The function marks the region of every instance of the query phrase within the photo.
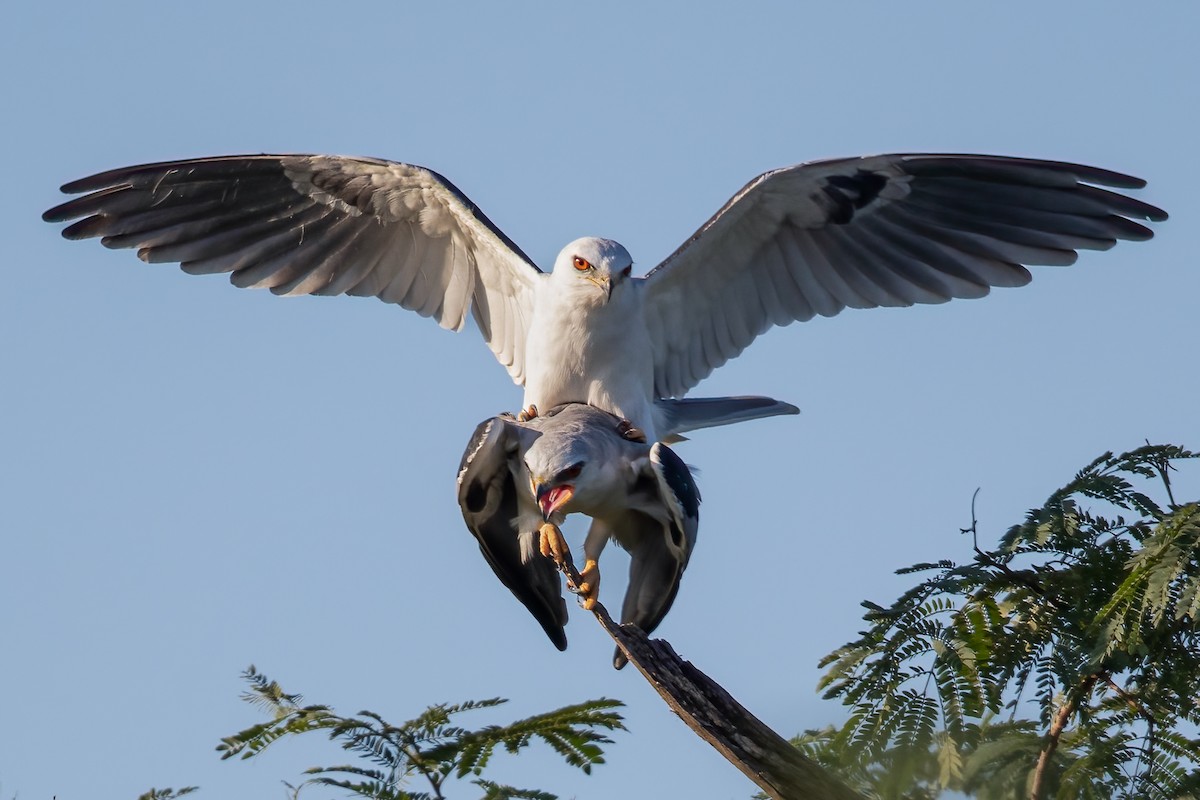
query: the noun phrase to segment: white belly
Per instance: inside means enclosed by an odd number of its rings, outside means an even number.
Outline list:
[[[561,300],[549,291],[538,295],[526,344],[527,361],[524,403],[545,410],[565,402],[585,402],[628,420],[641,429],[654,441],[656,431],[653,390],[653,356],[641,309],[640,287],[625,286],[607,303],[581,307]]]

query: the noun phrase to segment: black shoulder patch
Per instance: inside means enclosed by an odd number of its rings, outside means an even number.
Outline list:
[[[828,178],[821,188],[832,203],[829,219],[836,224],[843,225],[851,222],[856,211],[864,208],[876,199],[888,183],[888,179],[880,174],[859,169],[853,176],[843,175],[834,175]]]
[[[697,517],[701,500],[700,492],[687,465],[665,444],[658,443],[654,447],[661,465],[661,473],[686,514],[691,517]]]

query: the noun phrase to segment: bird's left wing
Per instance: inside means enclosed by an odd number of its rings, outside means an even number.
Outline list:
[[[658,509],[653,515],[633,508],[613,519],[608,527],[612,535],[630,554],[629,583],[622,606],[621,623],[636,625],[648,634],[654,631],[673,605],[681,579],[697,540],[699,517],[700,493],[686,464],[665,444],[655,443],[645,459],[637,461],[640,477],[635,486],[631,505],[654,506]],[[618,647],[614,654],[614,666],[620,670],[627,661]]]
[[[496,417],[479,424],[462,457],[457,482],[458,499],[466,525],[478,542],[481,552],[499,579],[530,611],[559,650],[565,650],[567,643],[564,629],[568,616],[556,568],[552,561],[535,552],[527,559],[523,557],[516,521],[519,513],[513,459],[520,460],[521,430],[518,425],[502,417]]]
[[[1027,264],[1066,265],[1074,262],[1078,249],[1108,249],[1119,239],[1145,240],[1153,233],[1131,219],[1165,220],[1163,210],[1099,186],[1135,189],[1145,185],[1140,179],[1088,166],[1051,161],[975,155],[897,154],[814,162],[768,172],[751,181],[685,243],[645,277],[645,316],[654,353],[655,395],[678,398],[772,326],[837,314],[846,307],[904,306],[983,296],[994,286],[1020,286],[1030,281]]]
[[[230,282],[239,287],[268,288],[277,295],[371,295],[434,318],[444,329],[461,330],[470,311],[494,354],[518,384],[524,383],[525,335],[532,309],[534,286],[540,270],[464,195],[445,178],[423,167],[378,159],[315,155],[244,155],[156,163],[111,170],[63,185],[64,193],[89,193],[46,211],[44,219],[55,223],[83,217],[62,232],[67,239],[101,236],[104,246],[137,248],[138,256],[147,262],[178,262],[190,274],[231,273]]]
[[[697,539],[701,495],[690,470],[684,461],[668,446],[660,442],[653,445],[649,453],[650,470],[654,476],[660,498],[669,511],[672,529],[669,539],[669,548],[681,564],[681,568],[686,566]]]

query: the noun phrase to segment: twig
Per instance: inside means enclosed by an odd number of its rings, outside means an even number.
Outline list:
[[[1060,611],[1065,611],[1068,607],[1066,603],[1059,598],[1050,596],[1041,584],[1024,574],[1011,569],[1007,564],[997,560],[991,553],[981,549],[978,543],[977,517],[975,507],[980,488],[977,488],[972,496],[971,507],[971,527],[959,529],[962,534],[971,533],[973,540],[973,548],[979,561],[1002,572],[1005,576],[1029,589]]]
[[[1173,508],[1177,506],[1173,495],[1169,474],[1174,468],[1169,457],[1161,456],[1150,460],[1157,471],[1166,491],[1168,498],[1168,503]],[[1151,445],[1149,441],[1145,439],[1147,446]]]

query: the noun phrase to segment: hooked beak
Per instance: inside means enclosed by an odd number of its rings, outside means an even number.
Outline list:
[[[570,500],[574,493],[574,487],[569,484],[563,484],[551,487],[544,484],[537,484],[535,488],[536,499],[544,520],[549,521],[552,515]]]
[[[590,276],[585,278],[606,293],[606,301],[611,298],[614,285],[610,278]]]

